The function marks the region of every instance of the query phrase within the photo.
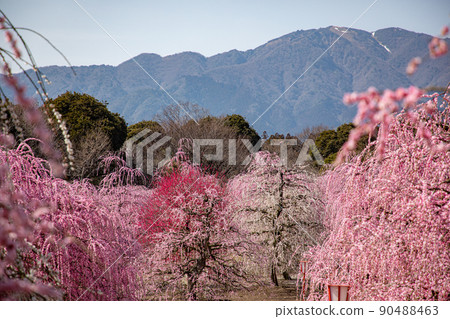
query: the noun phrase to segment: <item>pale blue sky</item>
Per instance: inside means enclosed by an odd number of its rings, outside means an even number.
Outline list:
[[[164,56],[184,51],[193,51],[209,56],[233,49],[245,50],[257,47],[272,39],[297,30],[325,27],[330,25],[349,26],[374,0],[309,1],[295,0],[224,0],[216,1],[180,0],[176,1],[168,0],[161,1],[127,0],[116,1],[110,0],[76,0],[106,28],[114,38],[134,56],[143,53],[156,53]],[[116,65],[130,58],[71,0],[0,0],[0,7],[17,26],[32,28],[48,37],[69,59],[73,65],[107,64]],[[370,31],[392,26],[429,34],[438,34],[442,26],[450,22],[450,0],[411,1],[403,0],[380,0],[352,27]],[[39,65],[65,65],[64,60],[55,53],[46,43],[35,36],[24,31],[24,35],[33,51]],[[5,46],[2,39],[0,45]]]

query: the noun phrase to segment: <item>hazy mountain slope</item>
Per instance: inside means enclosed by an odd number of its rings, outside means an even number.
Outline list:
[[[352,29],[343,35],[344,28],[332,26],[315,30],[297,31],[273,40],[252,50],[243,52],[234,50],[207,58],[197,53],[185,52],[165,57],[154,54],[142,54],[115,67],[102,65],[75,67],[78,76],[73,75],[69,68],[52,66],[41,69],[54,83],[48,87],[50,95],[54,97],[68,90],[88,93],[101,100],[108,101],[110,109],[123,115],[129,123],[152,118],[162,107],[174,103],[141,68],[136,61],[177,100],[196,103],[208,109],[215,115],[236,113],[243,114],[252,124],[289,86],[293,85],[254,126],[259,131],[296,133],[306,126],[325,124],[332,127],[351,120],[356,110],[342,105],[342,97],[345,92],[366,90],[370,85],[382,89],[414,84],[423,87],[431,85],[445,86],[450,78],[450,55],[437,59],[426,59],[417,73],[411,77],[406,76],[405,69],[408,62],[413,56],[427,56],[427,45],[432,37],[396,28],[383,29],[372,33],[360,30]],[[334,42],[333,46],[311,67],[314,62]]]

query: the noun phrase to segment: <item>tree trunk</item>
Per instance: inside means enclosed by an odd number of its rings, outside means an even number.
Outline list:
[[[278,205],[275,217],[273,221],[274,237],[273,242],[274,256],[274,260],[272,261],[271,272],[271,279],[275,286],[279,286],[278,280],[277,278],[277,274],[278,254],[277,250],[278,246],[281,241],[281,233],[278,224],[278,220],[282,213],[283,209],[283,188],[285,184],[284,180],[284,176],[282,171],[280,171],[280,177],[279,194]]]
[[[188,282],[187,283],[187,299],[190,300],[194,301],[197,300],[197,296],[194,290],[196,284],[196,280],[193,280],[193,276],[192,275],[188,275],[187,278]]]
[[[279,286],[278,279],[277,280],[276,264],[274,263],[272,263],[271,270],[271,279],[273,283],[275,286]]]

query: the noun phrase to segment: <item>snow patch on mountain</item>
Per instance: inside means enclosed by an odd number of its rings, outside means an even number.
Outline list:
[[[375,32],[372,32],[371,34],[374,39],[387,51],[390,53],[392,53],[390,49],[385,45],[378,40],[375,36]]]

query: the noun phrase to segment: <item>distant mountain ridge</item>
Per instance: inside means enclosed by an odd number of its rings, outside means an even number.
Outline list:
[[[141,54],[133,58],[177,100],[196,103],[207,109],[214,115],[237,113],[243,115],[252,124],[294,81],[298,80],[253,127],[259,132],[295,133],[307,126],[322,124],[334,127],[351,120],[356,112],[355,108],[349,108],[342,103],[343,93],[366,90],[370,85],[380,89],[414,85],[421,87],[432,86],[446,86],[450,79],[450,55],[435,59],[427,59],[411,78],[404,73],[408,62],[414,56],[426,57],[431,36],[396,28],[382,29],[374,32],[352,29],[342,35],[347,28],[331,26],[326,28],[292,32],[251,50],[243,51],[234,50],[208,57],[192,52],[185,52],[164,57],[154,54]],[[116,67],[104,65],[83,66],[75,67],[76,77],[68,67],[52,66],[40,68],[53,83],[47,88],[50,96],[55,97],[66,91],[86,92],[100,100],[107,101],[109,109],[123,115],[129,124],[150,119],[163,107],[174,103],[145,73],[133,60],[127,60]],[[312,63],[341,35],[340,39],[311,67]]]

